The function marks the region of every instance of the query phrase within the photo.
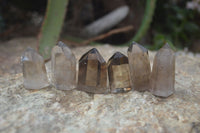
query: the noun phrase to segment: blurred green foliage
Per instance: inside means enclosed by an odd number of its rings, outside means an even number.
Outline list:
[[[171,41],[165,38],[167,37],[163,35],[158,35],[154,38],[154,42],[157,42],[153,44],[155,45],[146,45],[145,47],[151,50],[157,50],[164,46],[165,43],[168,43],[173,50],[175,51],[181,48],[175,46],[172,42],[173,41]]]
[[[194,41],[200,37],[200,28],[196,20],[199,14],[197,11],[186,9],[186,1],[185,1],[181,3],[173,3],[169,1],[168,2],[158,1],[157,4],[156,11],[154,16],[153,27],[152,26],[154,36],[153,39],[153,45],[149,48],[154,49],[158,49],[164,44],[162,43],[166,41],[167,40],[174,43],[177,48],[190,47],[193,43]]]
[[[145,9],[145,13],[143,17],[142,23],[139,29],[136,34],[130,42],[134,41],[138,41],[142,39],[142,38],[146,33],[149,28],[150,24],[151,24],[154,13],[154,12],[156,5],[156,0],[147,0]]]
[[[164,42],[172,42],[177,49],[186,47],[195,49],[198,41],[200,41],[200,13],[194,10],[190,10],[186,8],[187,2],[192,0],[143,0],[146,1],[146,5],[145,14],[139,14],[143,16],[143,21],[140,26],[139,30],[136,33],[134,38],[128,35],[124,38],[131,39],[131,41],[123,45],[130,45],[130,42],[135,41],[139,41],[141,38],[144,43],[153,45],[147,45],[148,48],[152,50],[156,50],[163,46]],[[26,19],[31,17],[31,13],[35,12],[43,14],[46,6],[47,0],[43,1],[35,0],[37,1],[15,0],[2,0],[0,7],[0,33],[7,30],[10,26],[14,25],[13,27],[18,24],[24,25],[29,23],[30,19]],[[56,41],[59,37],[59,34],[61,30],[62,24],[64,20],[64,13],[66,8],[66,4],[60,4],[59,6],[56,5],[62,1],[60,0],[59,2],[52,0],[48,0],[53,2],[52,7],[49,11],[49,15],[46,15],[46,21],[43,26],[41,34],[40,43],[40,53],[45,56],[49,57],[49,51],[48,54],[44,54],[45,52],[50,50],[53,45],[55,45]],[[149,34],[144,38],[147,29]],[[75,42],[79,42],[78,39],[73,39]],[[64,3],[68,0],[62,0]],[[71,18],[67,17],[67,21]],[[149,26],[151,22],[151,28]],[[91,44],[96,44],[95,42]],[[71,40],[71,38],[68,39]]]

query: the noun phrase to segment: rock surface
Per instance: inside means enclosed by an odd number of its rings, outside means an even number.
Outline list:
[[[22,84],[22,74],[8,75],[0,77],[0,133],[25,133],[29,132],[34,133],[46,133],[55,132],[59,133],[74,132],[84,132],[88,133],[99,132],[108,132],[113,133],[118,132],[133,132],[166,133],[187,132],[198,133],[200,130],[200,56],[189,53],[181,52],[176,52],[176,69],[175,94],[165,99],[153,96],[150,92],[139,92],[133,91],[121,94],[97,94],[93,95],[83,92],[74,90],[72,91],[63,91],[50,87],[40,90],[25,90]],[[126,55],[127,47],[122,48],[105,45],[96,47],[106,60],[107,61],[114,52],[119,51]],[[82,47],[73,49],[77,59],[79,59],[83,53],[84,53],[93,47]],[[149,52],[150,56],[151,66],[155,52]]]

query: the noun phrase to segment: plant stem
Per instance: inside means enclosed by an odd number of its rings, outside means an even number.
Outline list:
[[[59,37],[64,20],[67,6],[68,4],[68,0],[48,0],[48,3],[46,11],[45,19],[43,23],[43,24],[39,37],[39,53],[45,58],[43,59],[48,59],[50,56],[51,50],[52,48],[56,43]]]
[[[154,15],[154,11],[156,6],[156,0],[147,0],[146,4],[145,13],[143,18],[142,23],[139,29],[136,34],[129,42],[124,44],[125,45],[130,45],[133,41],[137,41],[136,42],[141,40],[141,39],[146,33],[152,21],[153,15]]]

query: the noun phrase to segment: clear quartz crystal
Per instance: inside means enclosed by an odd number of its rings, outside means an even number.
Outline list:
[[[109,59],[108,64],[108,70],[109,80],[110,88],[112,93],[126,92],[131,90],[130,79],[130,75],[128,61],[128,57],[123,54],[119,52],[117,52]]]
[[[150,63],[149,59],[148,50],[142,46],[134,42],[133,42],[131,46],[128,49],[128,58],[130,71],[131,83],[132,89],[139,91],[145,91],[150,90],[151,84],[150,78],[151,76],[151,70]]]
[[[45,87],[49,86],[46,70],[44,60],[42,56],[38,54],[35,50],[31,48],[27,48],[25,52],[23,54],[21,58],[22,66],[24,81],[24,87],[27,89],[41,89]]]
[[[91,93],[109,93],[110,91],[108,87],[107,86],[107,80],[108,82],[107,75],[107,66],[105,61],[98,51],[96,50],[98,49],[93,48],[82,56],[79,61],[79,65],[78,82],[78,89],[84,91]]]
[[[54,47],[53,47],[51,55],[51,61],[52,75],[52,79],[53,83],[57,89],[64,90],[70,90],[75,88],[76,86],[76,59],[74,55],[70,49],[62,42],[60,42]]]
[[[154,95],[162,97],[167,97],[173,94],[174,92],[175,74],[175,57],[174,52],[167,43],[157,52],[157,53],[154,59],[154,61],[152,73],[152,87],[151,91]]]

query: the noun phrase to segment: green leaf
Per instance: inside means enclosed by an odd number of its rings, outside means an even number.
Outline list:
[[[176,51],[176,47],[174,45],[170,40],[166,40],[165,43],[168,43],[170,45],[171,49],[174,49],[172,50]]]

